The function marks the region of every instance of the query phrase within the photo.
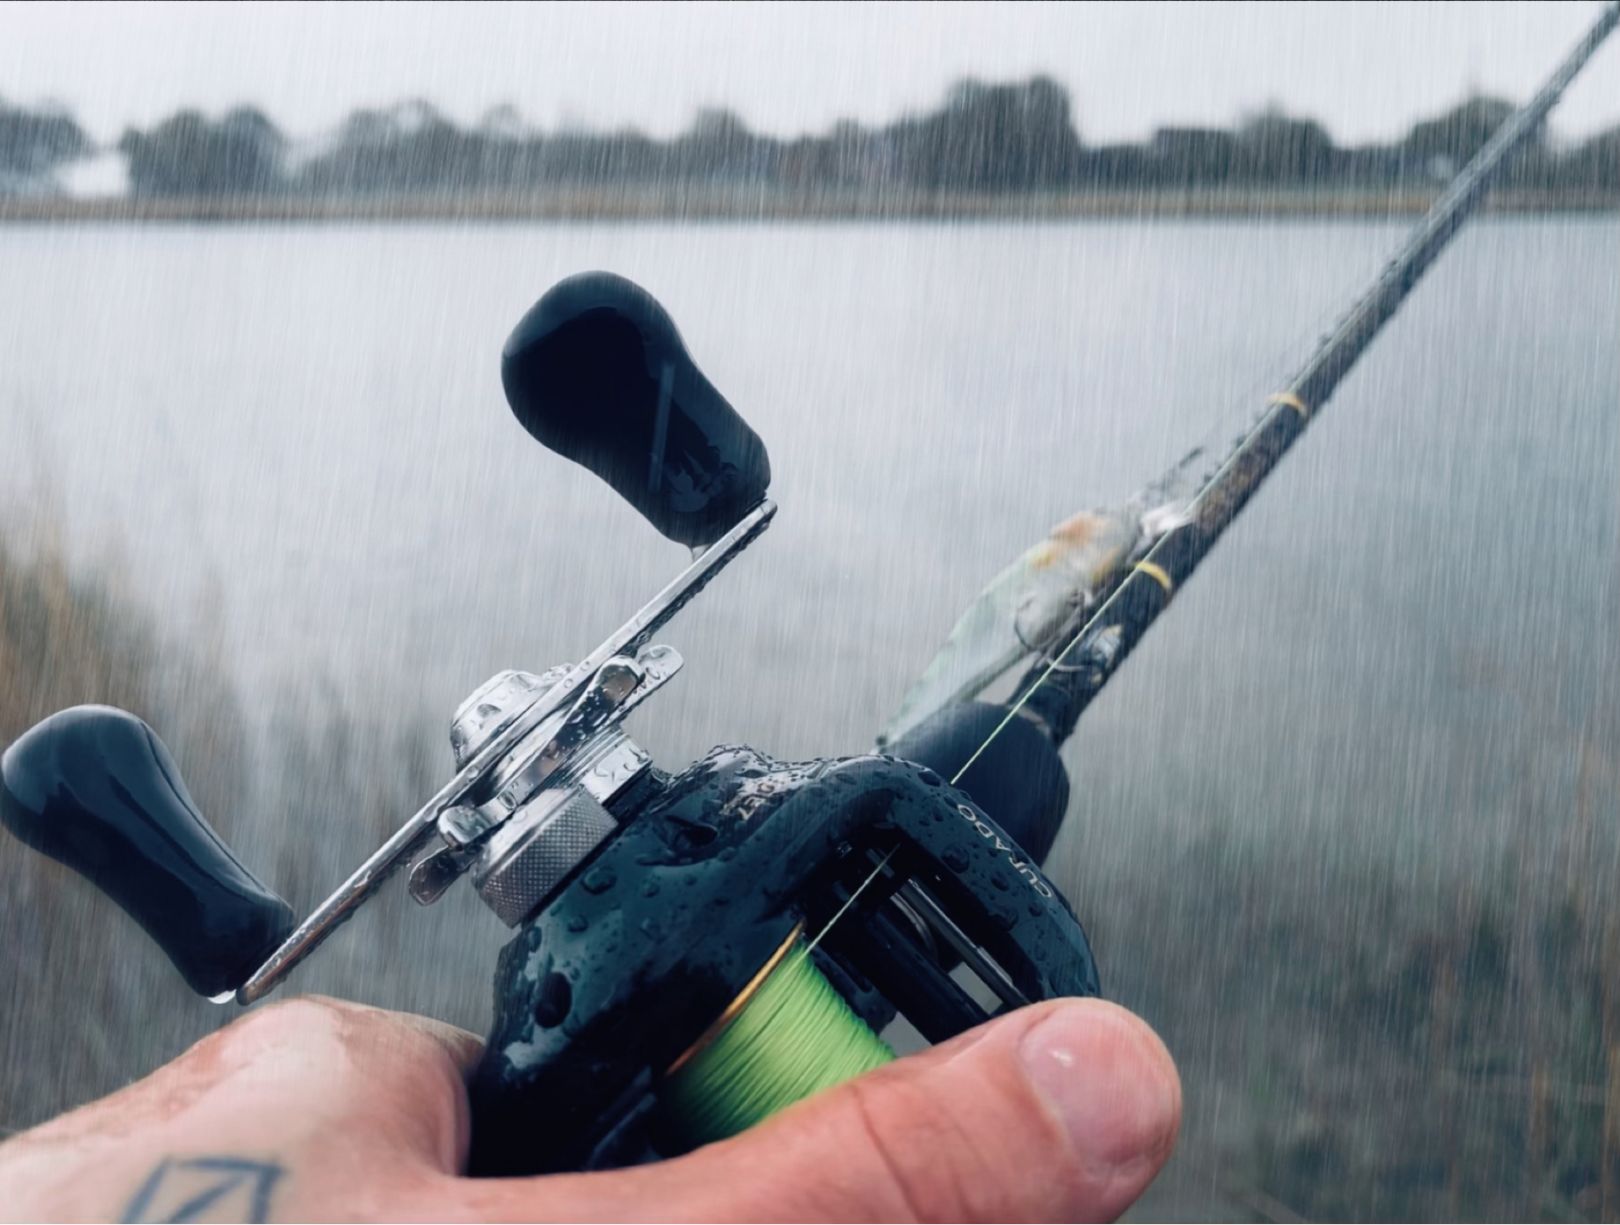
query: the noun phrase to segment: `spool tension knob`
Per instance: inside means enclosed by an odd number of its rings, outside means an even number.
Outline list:
[[[295,917],[285,901],[261,884],[236,858],[200,814],[165,746],[145,723],[127,712],[102,705],[67,708],[39,723],[10,746],[0,760],[0,822],[26,844],[77,871],[119,904],[161,947],[194,991],[214,999],[232,993],[291,931]]]

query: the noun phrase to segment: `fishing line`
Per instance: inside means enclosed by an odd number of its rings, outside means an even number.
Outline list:
[[[1092,628],[1112,602],[1112,595],[1087,622],[1063,650],[1052,657],[1041,674],[1009,708],[1006,714],[986,738],[949,780],[952,786],[956,785],[996,738],[1017,715],[1035,692],[1061,664],[1063,660]]]
[[[839,908],[810,943],[806,951],[812,951],[850,909],[865,890],[876,880],[898,849],[897,846],[885,854],[868,875]]]

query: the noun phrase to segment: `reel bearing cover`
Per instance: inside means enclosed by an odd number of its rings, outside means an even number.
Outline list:
[[[977,976],[1000,1010],[1056,995],[1096,995],[1098,977],[1087,941],[1067,904],[1011,836],[928,766],[881,755],[784,765],[745,747],[721,747],[672,778],[623,733],[623,718],[680,670],[681,656],[651,637],[766,528],[775,512],[764,445],[693,363],[664,309],[637,285],[597,272],[562,281],[525,316],[502,352],[503,386],[520,423],[541,442],[597,472],[669,538],[694,548],[692,563],[583,660],[542,673],[502,672],[472,694],[451,724],[457,774],[302,922],[225,847],[190,799],[171,756],[142,720],[108,707],[76,707],[45,719],[9,746],[0,762],[0,820],[21,840],[88,877],[145,927],[196,992],[250,1004],[265,995],[407,862],[412,897],[431,905],[465,873],[501,920],[521,930],[498,957],[494,1030],[472,1084],[474,1171],[513,1174],[622,1164],[679,1152],[688,1144],[657,1108],[658,1079],[712,1033],[799,928],[811,935],[814,965],[874,1031],[900,1013],[935,1043],[991,1015],[951,974],[959,965]]]

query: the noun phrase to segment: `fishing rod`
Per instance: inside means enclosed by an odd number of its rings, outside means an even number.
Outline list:
[[[1078,607],[1066,625],[1049,631],[1044,642],[1032,642],[1004,617],[999,628],[1025,650],[1007,653],[940,699],[941,675],[963,671],[961,659],[984,633],[988,604],[1008,601],[1004,591],[987,592],[963,618],[949,643],[878,741],[899,751],[918,741],[948,746],[945,756],[962,763],[947,772],[960,782],[1021,713],[1036,721],[1059,745],[1286,453],[1480,203],[1516,151],[1537,131],[1570,83],[1620,21],[1620,3],[1612,3],[1534,97],[1505,121],[1449,185],[1373,282],[1299,370],[1268,398],[1262,415],[1220,465],[1185,497],[1177,497],[1195,451],[1122,517],[1078,517],[1054,532],[1056,538],[1077,521],[1087,522],[1088,561],[1096,564],[1099,542],[1105,564],[1081,567],[1065,592]],[[1014,697],[984,739],[962,756],[959,707],[1027,653],[1038,659],[1014,686]],[[1043,569],[1050,561],[1046,542],[1031,553]],[[930,714],[935,726],[912,731]]]
[[[746,1128],[785,1106],[893,1058],[878,1033],[898,1015],[935,1043],[1032,1000],[1099,993],[1092,948],[1067,902],[1039,867],[1067,803],[1068,785],[1056,748],[1101,681],[1063,661],[1073,652],[1106,680],[1455,230],[1503,158],[1543,116],[1620,15],[1617,3],[1528,107],[1475,160],[1382,279],[1195,498],[1133,517],[1129,536],[1072,520],[1066,540],[1087,542],[1097,601],[1085,605],[1080,629],[1009,706],[959,701],[912,722],[885,753],[788,763],[730,744],[670,774],[624,732],[624,719],[680,672],[682,656],[653,638],[773,521],[765,444],[698,368],[666,311],[643,289],[608,273],[581,274],[553,286],[518,323],[501,354],[502,387],[518,423],[543,446],[591,470],[693,558],[673,580],[578,663],[497,673],[469,696],[450,721],[454,776],[304,920],[241,863],[204,819],[158,735],[134,714],[98,705],[59,711],[24,733],[0,758],[0,823],[106,892],[157,941],[192,990],[219,1001],[260,1001],[401,869],[413,900],[431,906],[463,877],[514,935],[496,960],[494,1025],[471,1083],[473,1172],[494,1174],[608,1167],[668,1156]]]

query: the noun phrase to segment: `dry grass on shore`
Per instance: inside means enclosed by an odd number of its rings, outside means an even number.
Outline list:
[[[274,223],[603,221],[607,222],[704,221],[791,222],[985,220],[1026,221],[1139,218],[1409,218],[1423,214],[1439,193],[1411,188],[1351,190],[1197,187],[1163,190],[1031,192],[1001,195],[957,192],[824,190],[793,192],[769,188],[673,183],[623,189],[563,186],[536,192],[469,192],[353,197],[284,194],[253,197],[132,197],[77,199],[37,196],[0,196],[0,223],[139,223],[143,222]],[[1620,195],[1610,191],[1503,190],[1493,194],[1486,210],[1509,214],[1620,212]]]

